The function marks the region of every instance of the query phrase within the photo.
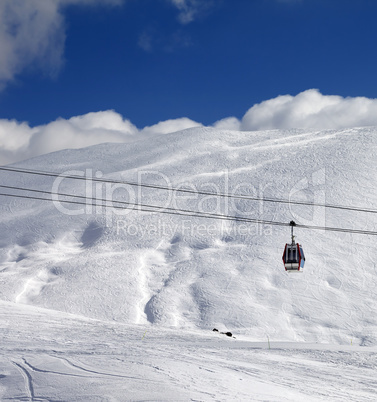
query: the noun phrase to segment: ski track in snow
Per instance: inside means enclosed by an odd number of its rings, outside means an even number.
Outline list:
[[[192,400],[237,401],[249,400],[290,401],[374,401],[377,390],[376,370],[377,366],[377,348],[296,343],[262,342],[251,342],[244,336],[234,340],[212,332],[167,330],[140,325],[135,326],[90,320],[47,310],[30,308],[11,303],[0,304],[1,319],[20,323],[10,326],[3,339],[3,352],[0,356],[1,370],[0,380],[1,400],[47,401],[62,400],[123,400],[177,400],[188,401]],[[34,326],[35,319],[42,323],[40,328]]]
[[[31,401],[35,401],[36,399],[35,398],[33,382],[32,377],[29,372],[25,367],[18,363],[14,362],[12,362],[18,369],[24,379],[25,383],[25,393],[27,394],[27,398],[31,400]]]

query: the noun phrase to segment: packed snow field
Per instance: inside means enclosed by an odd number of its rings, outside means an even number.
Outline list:
[[[375,401],[377,393],[377,359],[376,236],[295,228],[296,239],[305,249],[306,263],[302,273],[286,273],[281,259],[285,243],[290,242],[290,226],[270,225],[268,221],[375,231],[377,214],[322,207],[331,204],[374,209],[377,200],[376,175],[377,128],[360,128],[338,131],[285,130],[242,132],[197,128],[137,141],[131,144],[104,144],[83,149],[61,151],[16,164],[20,168],[79,176],[86,180],[3,171],[0,184],[43,191],[47,194],[1,188],[0,192],[49,198],[43,201],[1,196],[0,314],[2,333],[0,364],[0,400],[60,401],[231,400],[295,401],[304,400]],[[170,214],[178,209],[241,218],[237,221],[204,218],[192,213]],[[90,205],[90,198],[108,199],[106,207]],[[308,205],[265,201],[271,198],[312,203]],[[220,194],[244,195],[258,200],[224,197]],[[266,221],[256,224],[242,221],[242,217]],[[232,332],[234,337],[211,331]],[[62,194],[87,197],[73,199]],[[151,204],[155,212],[145,212]]]

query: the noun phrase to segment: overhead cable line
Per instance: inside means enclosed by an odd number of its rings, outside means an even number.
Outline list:
[[[162,186],[151,184],[145,184],[127,181],[123,181],[101,178],[89,178],[82,176],[60,173],[43,171],[39,171],[31,169],[4,167],[0,167],[0,171],[5,171],[22,173],[26,174],[53,177],[60,177],[69,179],[89,181],[97,182],[101,183],[122,184],[144,188],[148,188],[169,191],[193,194],[237,199],[255,201],[261,201],[265,202],[287,204],[319,207],[344,210],[369,213],[377,213],[377,209],[375,209],[364,207],[356,207],[322,203],[286,200],[286,199],[252,197],[247,195],[238,194],[217,193],[179,188]]]
[[[182,210],[155,206],[144,204],[141,208],[137,207],[137,211],[146,212],[154,212],[164,214],[212,219],[232,221],[239,222],[252,223],[281,226],[290,226],[289,223],[274,221],[269,221],[261,219],[255,219],[249,218],[207,213],[203,213],[199,211]],[[364,230],[321,226],[295,224],[297,228],[339,232],[356,234],[377,236],[377,232]],[[88,206],[88,202],[81,201],[59,200],[22,195],[1,193],[0,196],[10,197],[33,200],[64,203],[75,205],[81,205]],[[121,201],[115,201],[103,199],[99,199],[98,201],[125,204],[127,205],[108,205],[93,203],[89,206],[108,208],[135,210],[135,205]],[[68,196],[76,198],[84,198],[90,201],[97,201],[95,198],[88,199],[83,196],[79,196],[68,194],[63,194],[46,192],[39,190],[31,190],[31,191],[53,195]],[[30,191],[30,190],[26,189],[19,188],[19,190]],[[9,186],[0,186],[1,187],[11,187]]]
[[[214,219],[242,222],[251,223],[259,223],[285,226],[289,226],[289,224],[282,222],[268,221],[264,220],[241,217],[204,213],[197,211],[175,210],[171,208],[168,210],[164,207],[160,207],[144,205],[142,208],[135,208],[135,206],[106,205],[104,204],[89,204],[83,201],[57,200],[24,195],[9,194],[5,193],[0,193],[0,196],[11,197],[25,199],[46,201],[88,206],[109,208],[134,210],[144,212],[153,212],[165,214],[184,216]],[[109,202],[124,203],[119,201],[103,200]],[[97,201],[94,199],[89,199],[89,201]],[[75,196],[79,198],[84,198],[86,197]],[[58,194],[54,193],[54,195],[61,195],[63,194]]]
[[[150,209],[146,210],[141,210],[140,208],[150,208],[154,209],[153,212],[163,210],[177,212],[181,213],[182,215],[187,213],[189,214],[193,213],[198,215],[195,216],[213,217],[216,218],[234,218],[238,220],[246,220],[248,221],[252,218],[242,217],[232,217],[228,215],[219,214],[215,214],[208,212],[193,211],[191,210],[168,207],[157,205],[151,205],[139,203],[135,203],[124,201],[116,200],[112,200],[104,198],[90,197],[71,194],[63,193],[54,193],[50,191],[46,191],[27,188],[12,186],[0,185],[0,188],[10,189],[15,190],[32,192],[41,194],[45,194],[53,196],[57,196],[70,197],[75,198],[84,199],[88,201],[98,201],[107,203],[108,202],[113,205],[99,204],[88,204],[94,206],[101,206],[109,208],[114,207],[113,202],[123,205],[125,209],[129,209],[131,210],[136,209],[140,211],[150,211]],[[63,202],[63,200],[57,200],[51,199],[52,201],[59,202]],[[116,207],[120,210],[119,206]],[[46,200],[50,201],[50,199],[46,199]],[[64,200],[65,203],[68,200]],[[85,205],[88,205],[86,201]],[[13,194],[9,194],[10,196]]]

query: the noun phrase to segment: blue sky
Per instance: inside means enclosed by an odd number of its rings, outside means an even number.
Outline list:
[[[377,37],[377,2],[373,0],[200,0],[186,3],[186,12],[173,0],[118,0],[118,5],[94,0],[92,7],[81,0],[72,0],[73,4],[59,9],[65,41],[59,61],[45,60],[46,54],[23,63],[12,79],[5,80],[0,95],[0,118],[27,122],[31,125],[40,125],[61,117],[66,118],[91,112],[112,109],[129,119],[139,128],[169,119],[186,117],[207,125],[228,116],[240,118],[254,104],[285,94],[295,95],[310,88],[317,88],[325,95],[377,97],[376,79],[377,65],[376,41]]]
[[[13,163],[46,153],[69,148],[79,148],[107,142],[127,142],[202,126],[223,130],[252,131],[270,129],[344,129],[352,127],[377,126],[377,90],[376,83],[377,61],[376,43],[377,35],[377,0],[0,0],[0,164]]]

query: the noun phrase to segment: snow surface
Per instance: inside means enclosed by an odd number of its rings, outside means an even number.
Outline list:
[[[281,259],[285,243],[290,241],[290,228],[129,210],[125,211],[69,205],[2,197],[0,223],[0,317],[1,323],[0,400],[57,401],[187,400],[340,401],[375,401],[377,396],[376,237],[317,230],[295,229],[296,240],[305,247],[306,263],[303,273],[285,273]],[[192,189],[206,192],[244,194],[251,196],[373,208],[377,201],[376,170],[377,128],[316,131],[301,130],[242,132],[197,128],[127,144],[104,144],[83,149],[60,151],[17,164],[25,168],[47,171],[66,172],[102,178]],[[79,195],[95,194],[102,198],[267,220],[333,227],[375,230],[377,215],[321,207],[243,200],[154,189],[79,181],[66,178],[60,181],[59,191]],[[1,172],[2,184],[49,191],[57,189],[57,181],[50,177]],[[212,332],[213,328],[232,332],[235,338]]]

